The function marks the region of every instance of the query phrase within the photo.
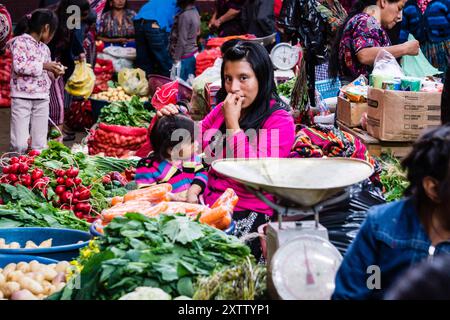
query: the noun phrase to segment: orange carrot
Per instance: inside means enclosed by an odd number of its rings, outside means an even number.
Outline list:
[[[201,215],[199,221],[202,223],[210,224],[214,224],[221,220],[228,212],[222,207],[217,207],[215,208],[210,210]]]
[[[160,202],[166,200],[168,194],[172,189],[172,185],[165,183],[167,184],[162,184],[150,187],[140,189],[132,191],[128,193],[124,196],[124,202],[135,200],[145,200],[153,202]]]
[[[234,190],[230,188],[227,188],[223,194],[215,201],[211,208],[215,208],[220,206],[224,206],[232,212],[237,203],[239,199]]]
[[[216,223],[216,227],[221,230],[225,230],[225,229],[229,228],[232,219],[230,214],[226,214],[220,221]]]
[[[111,201],[111,205],[114,206],[118,204],[123,203],[123,197],[119,196],[115,196],[117,197],[113,197]]]

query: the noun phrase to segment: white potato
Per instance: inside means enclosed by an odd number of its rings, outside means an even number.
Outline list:
[[[6,298],[8,298],[15,292],[20,290],[21,288],[20,284],[19,283],[10,281],[11,282],[7,282],[3,287],[3,293]]]
[[[4,291],[0,290],[0,300],[3,300],[4,296],[3,292]]]
[[[39,246],[39,248],[51,248],[52,246],[52,240],[50,237],[50,239],[43,241]]]
[[[58,273],[53,269],[49,268],[45,268],[42,272],[43,272],[44,278],[46,280],[51,281],[56,277]]]
[[[34,248],[38,248],[38,246],[32,241],[30,240],[26,242],[25,248],[31,248],[29,249]]]
[[[65,273],[67,269],[68,268],[70,267],[70,263],[66,261],[61,261],[56,265],[55,269],[58,273],[61,272]]]
[[[21,262],[17,264],[16,269],[17,270],[19,270],[23,272],[24,273],[28,273],[30,271],[30,267],[28,263],[25,262]]]
[[[22,271],[17,270],[10,273],[9,274],[7,278],[7,280],[15,282],[19,282],[19,279],[23,277],[24,275]]]
[[[9,245],[10,249],[20,249],[21,247],[19,243],[17,242],[11,242]]]
[[[29,263],[30,269],[33,272],[40,271],[41,267],[41,265],[38,261],[34,260]]]
[[[0,238],[0,245],[5,245],[6,243],[5,239],[4,238]]]
[[[42,285],[38,282],[28,277],[22,277],[20,280],[20,285],[23,289],[27,289],[36,295],[39,294],[43,293],[44,289]]]
[[[14,263],[11,263],[9,264],[4,268],[3,273],[4,276],[7,277],[9,273],[10,273],[16,270],[16,266],[18,266]]]
[[[0,272],[0,286],[1,286],[6,283],[6,277],[2,274],[4,273]]]
[[[61,282],[55,285],[55,292],[59,292],[60,291],[65,287],[66,283],[65,282]]]
[[[12,300],[38,300],[38,298],[28,290],[27,289],[23,289],[13,293],[10,298]]]

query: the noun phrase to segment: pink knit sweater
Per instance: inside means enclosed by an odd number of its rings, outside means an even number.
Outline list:
[[[242,131],[238,132],[232,136],[227,138],[226,145],[232,147],[228,151],[228,156],[224,150],[220,158],[224,157],[243,158],[257,158],[274,157],[287,158],[295,139],[295,127],[293,118],[286,110],[277,110],[266,120],[259,131],[258,141],[256,144],[254,139],[250,138]],[[212,205],[221,194],[228,188],[234,189],[239,198],[235,211],[242,211],[249,210],[270,215],[272,215],[273,210],[252,194],[241,184],[216,172],[211,168],[208,174],[208,181],[204,195],[204,199],[206,204]],[[206,117],[201,123],[202,143],[203,149],[206,154],[215,154],[209,147],[209,142],[212,136],[219,131],[224,121],[221,105],[220,103]],[[233,148],[233,156],[230,155]]]

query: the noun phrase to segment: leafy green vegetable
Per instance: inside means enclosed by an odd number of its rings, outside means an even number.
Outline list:
[[[279,94],[284,96],[287,98],[291,98],[292,92],[294,88],[296,80],[295,76],[294,78],[287,81],[278,85],[277,88],[278,95]]]
[[[66,228],[88,231],[89,225],[86,221],[78,219],[72,212],[58,209],[54,207],[43,198],[35,194],[22,185],[13,186],[6,184],[0,184],[0,190],[3,198],[8,204],[0,206],[0,228],[13,227],[43,227]]]
[[[156,218],[151,218],[135,213],[128,213],[123,217],[116,217],[105,229],[105,237],[95,240],[100,252],[85,260],[79,260],[83,268],[80,274],[72,278],[70,282],[82,284],[79,288],[69,285],[50,299],[96,299],[115,300],[141,286],[148,286],[160,288],[173,296],[184,295],[190,297],[194,294],[196,281],[199,276],[209,276],[215,271],[227,266],[239,265],[245,259],[250,259],[250,251],[248,247],[237,239],[209,226],[192,221],[181,215],[163,215]]]
[[[385,197],[387,202],[395,201],[402,198],[406,189],[409,185],[409,181],[407,179],[406,172],[402,168],[400,163],[398,159],[391,154],[383,154],[380,160],[380,162],[383,168],[382,172],[380,176],[380,180],[385,188]]]
[[[130,101],[126,101],[114,102],[102,108],[101,111],[98,122],[116,125],[120,125],[134,127],[148,127],[151,120],[155,115],[155,112],[149,111],[144,107],[144,103],[140,101],[139,97],[135,96]]]

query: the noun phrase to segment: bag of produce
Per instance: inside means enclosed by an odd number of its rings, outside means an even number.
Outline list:
[[[94,125],[94,120],[92,114],[92,108],[90,100],[74,100],[71,104],[69,110],[65,116],[67,120],[66,123],[71,129],[77,131],[81,131],[86,128],[90,128]]]
[[[0,56],[0,107],[11,107],[10,88],[10,83],[11,71],[12,59],[11,55],[8,50],[5,54]]]
[[[125,92],[130,95],[134,95],[145,96],[148,94],[149,88],[145,73],[142,69],[136,68],[138,69],[132,69],[124,68],[119,72],[118,77],[118,81],[120,86],[124,88]]]
[[[96,58],[96,63],[94,69],[94,73],[96,77],[95,85],[94,88],[93,93],[103,92],[108,90],[108,82],[112,79],[114,71],[114,70],[112,62],[113,61]]]
[[[75,61],[75,68],[73,73],[68,80],[65,89],[68,93],[74,96],[82,97],[86,99],[91,95],[95,84],[95,75],[90,65],[89,65],[84,61]]]

